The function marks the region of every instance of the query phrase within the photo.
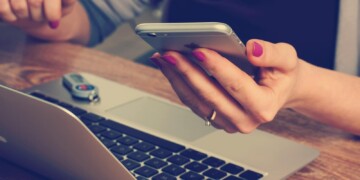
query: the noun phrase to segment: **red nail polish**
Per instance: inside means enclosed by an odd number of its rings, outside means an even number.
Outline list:
[[[169,55],[164,55],[162,58],[169,63],[173,65],[176,65],[176,59],[173,57]]]
[[[202,62],[205,61],[206,57],[204,53],[200,51],[193,51],[192,53],[194,57],[195,55],[196,59]]]
[[[56,21],[53,21],[49,22],[49,25],[51,29],[57,29],[58,28],[60,24],[60,20]]]
[[[263,53],[263,49],[261,45],[259,43],[255,42],[254,41],[253,46],[252,52],[253,56],[258,57],[260,57]]]
[[[156,58],[151,57],[150,59],[154,64],[160,68],[162,67],[162,66],[158,59]]]

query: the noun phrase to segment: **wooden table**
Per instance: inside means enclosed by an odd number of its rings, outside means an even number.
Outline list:
[[[128,61],[121,58],[83,47],[69,44],[57,44],[35,43],[24,45],[12,45],[16,48],[9,48],[6,42],[0,42],[0,83],[20,90],[55,79],[66,73],[74,71],[87,72],[95,74],[114,81],[132,86],[169,99],[175,102],[180,103],[177,97],[166,80],[158,70]],[[262,126],[260,129],[298,142],[315,148],[321,151],[320,156],[310,164],[293,175],[288,179],[360,179],[360,140],[357,140],[352,136],[342,131],[327,126],[308,119],[296,113],[289,110],[284,110],[279,114],[274,122]],[[4,178],[15,179],[37,179],[42,177],[21,168],[21,165],[15,165],[0,159],[0,179]]]

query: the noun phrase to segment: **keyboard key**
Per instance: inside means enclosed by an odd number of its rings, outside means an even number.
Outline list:
[[[213,168],[211,169],[210,169],[204,172],[203,175],[207,176],[208,177],[216,179],[220,179],[226,176],[227,174],[224,172]]]
[[[39,92],[31,92],[30,95],[31,95],[38,98],[43,99],[45,98],[45,95]]]
[[[246,170],[245,172],[240,174],[240,177],[248,180],[255,180],[259,179],[263,177],[263,175],[254,171],[250,170]]]
[[[170,151],[169,151],[161,148],[157,149],[151,152],[150,154],[156,157],[161,158],[161,159],[166,158],[172,155],[172,151],[171,153]]]
[[[80,120],[87,126],[89,126],[93,124],[92,122],[87,120],[81,119]]]
[[[245,169],[241,167],[233,164],[232,163],[228,163],[230,164],[227,164],[221,167],[221,171],[222,170],[229,173],[233,174],[237,174],[243,171]]]
[[[103,132],[102,131],[101,136],[102,136],[109,139],[113,140],[120,137],[121,135],[122,137],[122,134],[118,132],[111,130]]]
[[[117,138],[117,142],[118,142],[124,145],[130,146],[139,142],[139,140],[135,138],[128,136],[124,136],[126,137],[122,137],[118,139]]]
[[[171,157],[166,161],[168,161],[177,165],[181,165],[185,164],[190,161],[189,159],[183,156],[179,155],[175,155]]]
[[[83,115],[79,118],[82,119],[87,120],[93,122],[98,122],[103,121],[106,119],[102,117],[92,113],[88,113]]]
[[[145,154],[146,153],[143,153],[139,151],[135,152],[134,152],[128,155],[127,157],[138,162],[142,162],[150,158],[150,156]]]
[[[184,167],[195,172],[199,173],[209,168],[208,167],[208,166],[202,164],[197,162],[192,162],[188,164]]]
[[[31,94],[31,95],[38,98],[49,102],[52,103],[56,104],[60,102],[56,99],[49,97],[48,97],[43,94],[39,92],[33,92],[29,94]]]
[[[225,178],[223,179],[225,180],[244,180],[244,179],[233,176],[229,176]]]
[[[148,178],[158,173],[158,171],[152,168],[147,166],[144,166],[136,170],[135,171],[136,174],[143,176],[147,178]]]
[[[225,162],[225,161],[219,159],[214,157],[210,157],[206,159],[202,162],[205,164],[209,165],[213,167],[218,167],[226,163]]]
[[[105,126],[123,133],[127,134],[131,136],[142,140],[151,144],[153,144],[161,147],[165,149],[169,150],[173,152],[179,152],[185,149],[185,147],[183,146],[169,141],[146,133],[129,127],[113,121],[109,120],[107,121],[103,121],[99,123],[104,126]]]
[[[129,171],[134,169],[140,167],[140,163],[138,163],[129,159],[125,160],[120,162],[129,170]]]
[[[162,168],[163,167],[167,165],[167,163],[157,158],[153,158],[145,162],[145,164],[156,169]]]
[[[162,174],[159,174],[152,178],[154,180],[176,180],[176,178],[175,177],[165,173],[160,173]]]
[[[198,151],[191,149],[188,149],[184,150],[182,153],[181,151],[181,155],[182,155],[186,157],[190,158],[194,160],[197,160],[198,161],[203,159],[207,157],[207,155]]]
[[[69,108],[67,109],[75,115],[78,116],[80,116],[86,113],[86,111],[82,109],[77,107],[72,107],[74,108]]]
[[[104,127],[99,125],[89,125],[88,127],[93,133],[97,134],[106,130],[107,128]]]
[[[134,144],[134,148],[140,151],[144,152],[148,152],[156,148],[155,147],[155,146],[151,144],[144,142],[140,142],[142,143],[139,143],[135,145]]]
[[[56,104],[66,109],[70,109],[74,107],[73,106],[67,103],[63,102],[59,102]]]
[[[126,146],[122,145],[119,146],[116,146],[112,148],[111,147],[111,151],[117,153],[121,155],[125,155],[133,151],[134,150]]]
[[[57,104],[58,102],[59,104],[59,100],[55,99],[54,98],[45,96],[44,98],[41,98],[51,103]]]
[[[82,115],[86,113],[86,111],[82,109],[77,107],[73,107],[73,106],[67,103],[63,102],[59,102],[56,104],[68,110],[74,114],[74,115],[78,116]]]
[[[136,179],[139,180],[147,180],[149,179],[142,176],[137,176]]]
[[[177,176],[185,172],[185,169],[182,168],[176,165],[175,165],[172,164],[162,169],[162,171],[170,174],[174,176]]]
[[[186,180],[200,180],[204,179],[204,176],[197,174],[193,172],[190,171],[186,173],[181,176],[180,178]]]
[[[117,159],[121,161],[124,160],[124,157],[116,153],[113,153],[113,154]]]
[[[108,148],[112,147],[113,146],[117,144],[113,141],[105,138],[100,139],[100,141]]]

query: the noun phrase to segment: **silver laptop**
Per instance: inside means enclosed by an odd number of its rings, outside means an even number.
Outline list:
[[[8,160],[39,173],[46,177],[58,179],[205,179],[284,179],[316,158],[320,152],[304,145],[258,130],[248,135],[238,134],[229,134],[204,125],[204,121],[196,116],[188,109],[151,94],[89,74],[81,73],[85,78],[99,88],[101,100],[96,103],[90,103],[74,99],[65,88],[61,79],[32,88],[23,93],[1,86],[0,91],[0,156]]]

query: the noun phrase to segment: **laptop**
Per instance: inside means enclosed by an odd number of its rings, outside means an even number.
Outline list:
[[[52,179],[202,179],[284,179],[305,166],[319,155],[318,151],[287,139],[258,130],[250,134],[230,134],[204,125],[204,121],[186,108],[159,97],[91,74],[81,73],[88,81],[98,87],[101,100],[95,103],[84,102],[73,98],[60,79],[34,87],[23,93],[0,85],[0,100],[1,104],[0,113],[0,157],[8,160]]]

